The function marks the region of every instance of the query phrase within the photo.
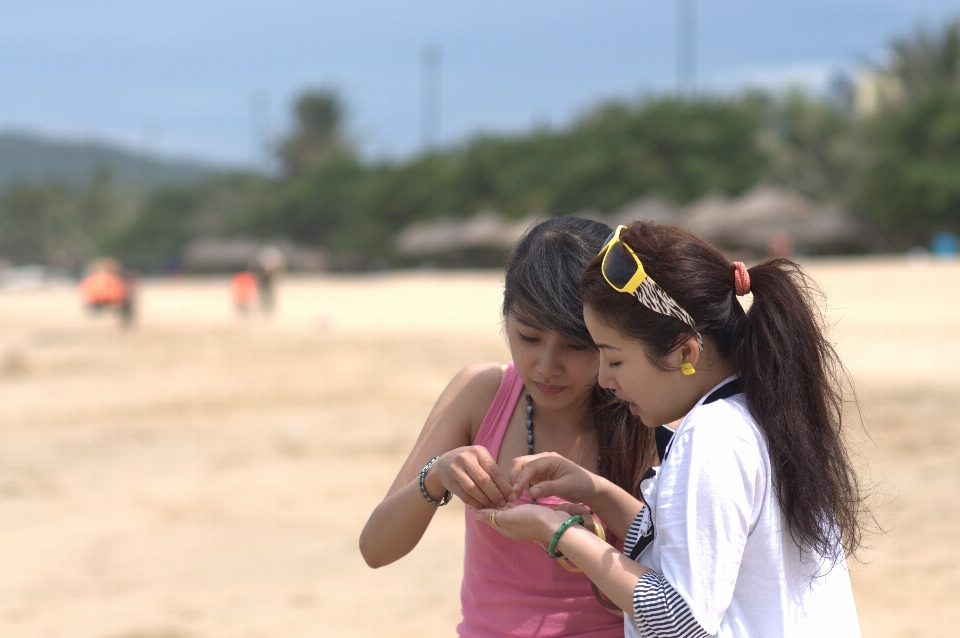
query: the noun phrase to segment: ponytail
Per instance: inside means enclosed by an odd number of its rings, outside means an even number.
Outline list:
[[[797,264],[783,258],[763,262],[748,271],[754,301],[742,324],[741,335],[734,355],[749,409],[766,436],[779,502],[794,542],[836,562],[843,553],[854,553],[862,541],[860,488],[843,441],[842,384],[847,376],[834,348],[825,336],[826,328],[818,309],[823,294]]]

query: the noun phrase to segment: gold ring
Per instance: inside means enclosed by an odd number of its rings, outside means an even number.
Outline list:
[[[491,526],[496,527],[498,526],[496,519],[497,514],[499,510],[495,508],[491,513],[489,517],[489,522]]]

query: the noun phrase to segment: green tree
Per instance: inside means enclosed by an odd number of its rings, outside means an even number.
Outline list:
[[[338,94],[329,88],[303,93],[296,101],[295,110],[297,122],[295,131],[280,145],[279,154],[286,175],[292,177],[302,176],[313,172],[336,156],[350,150],[343,133],[345,107]]]
[[[17,264],[46,264],[74,270],[79,269],[92,250],[91,242],[81,229],[79,212],[75,196],[62,184],[51,182],[38,184],[21,184],[8,188],[0,197],[0,256]]]
[[[760,137],[760,145],[770,159],[769,169],[765,179],[798,191],[815,199],[840,201],[848,204],[855,198],[864,164],[860,132],[851,114],[836,104],[800,90],[794,90],[777,99],[760,94],[749,95],[748,99],[766,121]]]
[[[196,234],[192,228],[201,197],[199,188],[164,188],[156,191],[148,197],[138,217],[121,232],[114,237],[108,248],[127,265],[148,270],[156,268],[166,261],[175,261],[189,242]]]
[[[873,143],[875,158],[864,179],[860,208],[885,236],[890,248],[904,248],[918,244],[925,244],[933,233],[944,230],[960,233],[960,93],[940,89],[932,91],[900,108],[886,112],[873,124]]]
[[[890,70],[898,79],[908,99],[923,98],[930,90],[941,89],[952,91],[960,91],[960,20],[955,20],[948,23],[939,31],[920,28],[912,36],[896,40],[892,45],[893,58]]]
[[[285,237],[296,242],[332,248],[346,247],[351,244],[350,238],[344,236],[352,217],[363,214],[359,199],[367,173],[366,169],[350,156],[340,156],[330,160],[310,174],[285,181],[259,201],[247,216],[238,220],[238,224],[231,227],[231,232],[262,237]]]
[[[960,22],[951,22],[938,35],[920,29],[912,38],[898,41],[893,47],[894,57],[891,68],[904,87],[904,101],[889,105],[870,124],[869,135],[872,160],[863,181],[859,209],[884,235],[890,248],[904,248],[918,243],[925,244],[933,233],[944,230],[960,232]]]

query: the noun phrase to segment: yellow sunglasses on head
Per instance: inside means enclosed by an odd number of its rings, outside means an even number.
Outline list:
[[[627,227],[621,224],[608,238],[603,247],[598,254],[604,255],[601,266],[601,271],[605,279],[611,287],[619,292],[633,294],[647,277],[641,261],[629,245],[621,241],[620,236],[621,231]],[[621,243],[632,258],[632,261],[628,261],[620,250],[611,250],[617,243]]]
[[[646,274],[642,263],[631,247],[620,239],[621,231],[628,227],[620,225],[608,238],[598,255],[603,255],[601,266],[602,276],[615,291],[634,295],[642,305],[655,312],[675,318],[687,324],[695,334],[699,349],[703,350],[702,338],[692,317],[667,293]],[[621,250],[613,250],[618,243],[622,246],[633,260],[628,259]]]

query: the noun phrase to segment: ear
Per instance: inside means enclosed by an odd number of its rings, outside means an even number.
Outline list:
[[[672,354],[676,358],[675,363],[677,368],[684,363],[690,363],[695,369],[698,365],[701,354],[698,343],[695,337],[690,337],[679,346]]]

